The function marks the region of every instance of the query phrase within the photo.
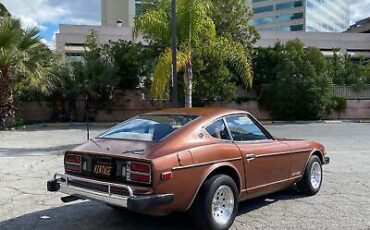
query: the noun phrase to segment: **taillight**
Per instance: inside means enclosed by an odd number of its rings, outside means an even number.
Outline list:
[[[140,172],[150,174],[151,172],[151,168],[149,164],[145,163],[130,162],[129,165],[131,171]]]
[[[129,176],[129,180],[132,181],[138,182],[147,183],[149,184],[151,179],[150,176],[150,175],[143,174],[129,173],[128,176]]]
[[[77,172],[81,172],[81,155],[71,154],[66,154],[65,157],[65,169],[66,171]]]
[[[151,182],[151,168],[150,164],[146,163],[138,162],[127,162],[127,167],[126,180],[128,181],[141,183],[150,184]]]

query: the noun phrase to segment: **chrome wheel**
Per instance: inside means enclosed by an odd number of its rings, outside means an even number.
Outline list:
[[[222,225],[226,224],[230,219],[232,216],[234,209],[234,195],[230,187],[223,185],[218,188],[215,193],[213,197],[212,204],[212,215],[214,220],[217,224]]]
[[[314,162],[312,165],[311,170],[311,176],[310,178],[312,187],[315,189],[318,189],[320,187],[322,178],[322,169],[319,163],[318,162]]]

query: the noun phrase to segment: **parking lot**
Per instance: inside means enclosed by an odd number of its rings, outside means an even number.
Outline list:
[[[192,229],[188,215],[177,213],[164,217],[151,217],[125,212],[119,212],[99,203],[88,201],[81,201],[68,204],[63,204],[60,200],[62,195],[58,193],[47,193],[46,188],[46,181],[51,178],[55,172],[63,170],[63,150],[69,149],[85,140],[86,136],[83,127],[46,127],[20,131],[4,131],[0,133],[0,229],[178,229]],[[345,122],[340,123],[280,124],[273,124],[265,126],[275,136],[301,138],[317,140],[325,145],[332,162],[324,168],[324,177],[321,191],[314,197],[301,197],[294,188],[263,197],[241,203],[239,213],[234,224],[231,229],[357,229],[370,230],[370,124]],[[92,137],[103,131],[104,127],[95,127],[92,131]]]

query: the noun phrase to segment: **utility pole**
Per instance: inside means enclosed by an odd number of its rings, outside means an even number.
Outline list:
[[[172,99],[173,105],[176,109],[178,106],[178,85],[177,66],[177,57],[176,59],[177,51],[177,47],[176,42],[177,38],[176,37],[177,31],[176,8],[176,0],[171,0],[171,5],[172,25],[172,73]]]

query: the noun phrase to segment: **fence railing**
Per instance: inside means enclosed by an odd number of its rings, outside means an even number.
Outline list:
[[[349,86],[333,85],[333,89],[332,87],[333,92],[333,96],[337,97],[341,97],[352,100],[369,100],[370,98],[370,85],[365,85],[360,87],[356,86]]]

